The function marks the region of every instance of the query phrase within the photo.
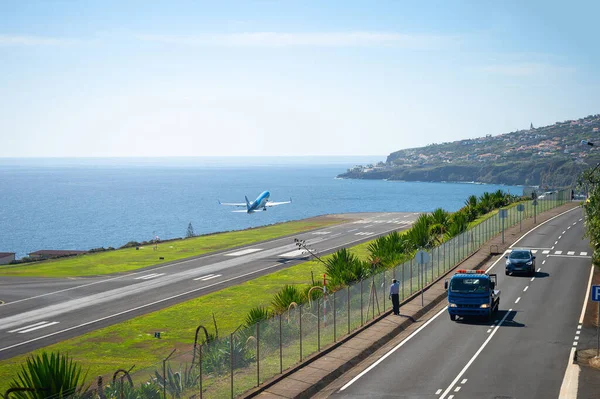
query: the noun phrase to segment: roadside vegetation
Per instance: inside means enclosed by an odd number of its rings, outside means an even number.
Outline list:
[[[112,274],[132,271],[155,265],[254,243],[341,223],[346,221],[342,218],[324,217],[318,217],[311,219],[284,223],[252,229],[207,235],[168,241],[160,242],[155,246],[152,242],[145,245],[126,244],[127,248],[81,255],[73,257],[29,263],[0,266],[0,276],[49,277],[79,277]]]
[[[585,218],[586,236],[588,238],[593,249],[592,262],[596,267],[600,267],[600,172],[597,167],[589,170],[582,173],[579,178],[579,186],[588,192],[588,198],[583,204]]]
[[[47,347],[43,351],[65,353],[88,369],[90,376],[106,375],[117,369],[128,369],[135,364],[137,370],[160,365],[160,361],[174,348],[190,348],[194,341],[194,335],[197,327],[202,324],[207,330],[200,342],[213,340],[220,335],[225,336],[241,326],[249,326],[278,314],[322,295],[322,291],[313,287],[321,287],[323,273],[327,274],[329,292],[334,291],[396,265],[414,256],[414,252],[421,248],[431,248],[465,231],[470,223],[484,220],[486,214],[520,200],[499,190],[494,193],[468,198],[463,208],[451,214],[439,208],[430,214],[422,214],[410,229],[401,233],[396,232],[350,248],[344,248],[332,254],[305,262],[156,312],[134,318],[125,322],[91,332]],[[14,377],[15,369],[27,360],[27,355],[0,361],[0,392],[4,392],[8,387],[4,385]],[[243,345],[235,356],[240,358],[235,364],[243,365],[247,356]],[[224,352],[215,354],[215,368],[223,356]],[[153,338],[156,331],[161,332],[161,339]],[[29,355],[38,356],[41,350]],[[153,381],[160,383],[158,375]],[[206,361],[210,361],[208,352]]]

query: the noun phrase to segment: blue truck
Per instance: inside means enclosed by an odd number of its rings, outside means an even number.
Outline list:
[[[496,274],[488,274],[482,270],[468,270],[460,269],[448,280],[445,281],[445,287],[448,292],[448,310],[451,320],[455,321],[458,316],[462,318],[472,316],[485,317],[490,321],[498,309],[500,301],[500,290],[496,290],[497,278]]]

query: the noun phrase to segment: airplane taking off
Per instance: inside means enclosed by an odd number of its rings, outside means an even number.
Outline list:
[[[226,206],[246,207],[246,210],[236,210],[232,212],[244,212],[249,214],[253,213],[257,211],[266,211],[267,207],[271,207],[279,205],[288,204],[292,202],[290,197],[290,201],[280,202],[273,202],[269,201],[270,193],[269,191],[263,191],[254,201],[250,202],[246,195],[245,197],[246,203],[223,203],[219,201],[219,204]]]

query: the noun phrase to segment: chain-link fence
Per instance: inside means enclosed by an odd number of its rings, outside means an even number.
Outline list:
[[[162,362],[128,374],[123,370],[111,380],[93,387],[100,398],[137,398],[233,398],[259,385],[344,337],[391,308],[392,304],[388,299],[389,286],[393,278],[399,280],[401,301],[424,288],[477,250],[487,241],[509,227],[518,224],[524,219],[563,204],[569,199],[568,192],[558,192],[541,200],[524,202],[496,212],[476,226],[430,250],[428,264],[419,264],[413,259],[335,292],[321,293],[309,302],[289,309],[281,314],[252,326],[239,328],[227,336],[215,339],[186,351],[175,351]]]

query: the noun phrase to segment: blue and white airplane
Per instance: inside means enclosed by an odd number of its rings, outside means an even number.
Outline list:
[[[232,212],[244,212],[250,214],[259,211],[266,211],[268,207],[271,207],[291,203],[292,199],[290,197],[290,201],[280,202],[275,202],[269,201],[270,193],[269,191],[263,191],[254,201],[250,202],[247,196],[245,196],[246,203],[223,203],[219,201],[219,204],[226,206],[246,207],[246,210],[235,210]]]

